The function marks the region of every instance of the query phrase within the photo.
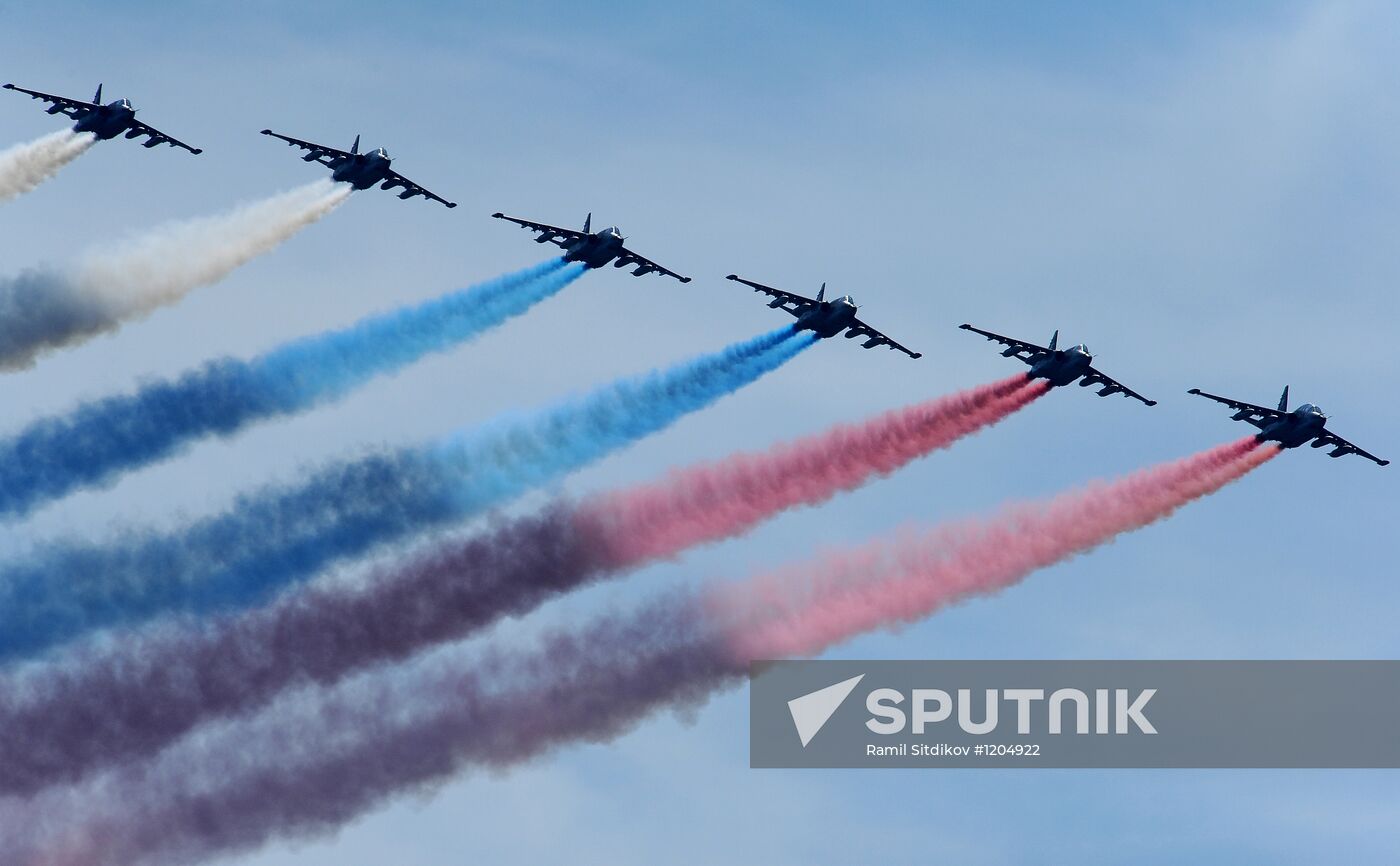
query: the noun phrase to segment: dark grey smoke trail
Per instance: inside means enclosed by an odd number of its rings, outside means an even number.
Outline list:
[[[601,570],[607,555],[600,540],[578,525],[570,508],[556,507],[541,515],[505,522],[493,531],[380,570],[350,586],[334,581],[313,583],[244,614],[130,634],[112,646],[85,644],[55,660],[10,672],[0,682],[0,794],[29,794],[52,785],[72,782],[96,769],[155,753],[204,720],[249,712],[290,687],[311,682],[330,684],[360,669],[406,658],[437,642],[453,639],[512,610],[521,611]]]
[[[487,652],[470,663],[423,665],[406,676],[351,681],[320,702],[288,701],[266,715],[183,741],[149,764],[122,768],[78,789],[53,789],[29,800],[0,799],[0,861],[11,866],[183,866],[214,856],[252,849],[275,837],[307,837],[332,831],[388,797],[437,783],[471,766],[504,767],[535,757],[564,742],[604,740],[618,736],[658,707],[699,703],[746,671],[719,634],[710,632],[696,598],[680,593],[629,615],[604,618],[583,629],[561,630],[545,638],[534,653]],[[420,699],[433,694],[430,708]]]

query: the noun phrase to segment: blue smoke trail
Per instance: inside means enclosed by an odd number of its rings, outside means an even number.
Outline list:
[[[303,338],[251,360],[217,359],[174,380],[148,382],[134,392],[86,403],[61,416],[38,420],[0,443],[0,518],[20,517],[42,504],[86,486],[111,482],[122,472],[170,457],[195,440],[210,435],[228,436],[260,420],[302,411],[339,398],[374,377],[400,369],[431,353],[448,349],[518,315],[563,289],[583,272],[583,266],[556,259],[408,308],[366,318],[344,330]]]
[[[0,568],[0,659],[30,655],[98,628],[135,624],[165,613],[204,614],[253,606],[283,587],[308,578],[327,565],[424,530],[468,517],[581,467],[706,406],[782,365],[816,341],[787,327],[642,377],[623,379],[533,415],[503,421],[425,447],[401,449],[327,467],[294,488],[268,488],[242,497],[226,512],[169,535],[140,531],[106,545],[59,543],[40,550],[26,561]]]

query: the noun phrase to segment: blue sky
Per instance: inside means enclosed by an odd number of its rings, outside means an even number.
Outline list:
[[[774,315],[722,276],[731,272],[801,291],[826,281],[865,304],[864,316],[926,358],[824,344],[749,389],[568,481],[568,492],[602,488],[1009,374],[1010,362],[955,326],[964,321],[1025,338],[1086,340],[1107,372],[1162,402],[1155,410],[1074,390],[1056,393],[996,429],[820,509],[792,513],[745,537],[545,607],[534,623],[565,621],[675,582],[741,575],[828,547],[1113,475],[1239,436],[1228,415],[1184,394],[1192,385],[1268,404],[1283,386],[1330,411],[1337,432],[1384,456],[1398,455],[1395,347],[1400,132],[1394,8],[1382,3],[1087,3],[693,4],[19,3],[0,0],[0,78],[54,93],[128,95],[148,122],[206,150],[204,157],[104,142],[35,192],[0,209],[0,269],[62,262],[80,248],[314,179],[317,171],[256,132],[266,126],[317,141],[387,146],[405,175],[462,204],[454,211],[368,192],[278,250],[169,310],[0,382],[11,425],[222,353],[243,354],[533,262],[540,248],[488,215],[497,209],[563,224],[617,222],[640,252],[697,279],[687,286],[606,269],[482,340],[367,388],[333,408],[257,429],[48,508],[0,534],[4,547],[207,513],[250,484],[375,443],[416,441],[768,329]],[[564,751],[503,776],[475,775],[390,803],[339,834],[230,859],[249,866],[605,861],[929,862],[1381,862],[1400,852],[1400,787],[1393,772],[763,772],[747,770],[746,694],[737,690],[688,715],[655,717],[621,740]],[[832,652],[847,658],[1392,658],[1400,649],[1392,622],[1400,597],[1386,550],[1397,503],[1392,471],[1304,449],[1164,523],[895,634],[873,634]],[[22,141],[57,127],[32,102],[0,98],[0,142]]]

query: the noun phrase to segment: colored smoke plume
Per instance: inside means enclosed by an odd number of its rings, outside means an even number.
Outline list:
[[[371,672],[306,700],[281,702],[265,714],[180,741],[148,763],[122,766],[75,789],[52,789],[29,799],[0,799],[0,860],[14,866],[164,866],[247,850],[279,837],[300,838],[333,831],[387,798],[433,785],[469,767],[506,767],[568,743],[606,740],[621,735],[656,709],[697,703],[742,677],[753,654],[811,653],[870,628],[897,626],[971,594],[998,591],[1032,570],[1088,550],[1233,481],[1278,453],[1249,439],[953,529],[912,536],[702,594],[674,590],[641,609],[546,633],[533,651],[490,646],[470,660],[427,658],[404,669]]]
[[[758,452],[746,453],[672,473],[661,481],[589,499],[574,508],[560,502],[540,515],[512,520],[465,541],[451,541],[374,572],[363,582],[316,582],[239,616],[157,630],[25,670],[22,679],[0,680],[0,792],[21,793],[73,780],[96,767],[151,753],[204,720],[255,708],[290,686],[308,682],[329,684],[364,667],[405,658],[438,642],[458,638],[501,617],[518,614],[591,581],[699,543],[737,534],[795,505],[813,505],[899,467],[1015,411],[1046,388],[1018,377],[907,407]]]
[[[811,334],[796,334],[790,326],[645,375],[621,379],[531,413],[506,418],[427,446],[403,448],[326,466],[294,486],[270,486],[241,497],[226,511],[172,532],[132,530],[108,542],[61,542],[0,566],[0,659],[31,655],[100,628],[134,625],[166,613],[209,614],[252,607],[333,563],[479,513],[565,475],[662,429],[779,367],[813,343]]]
[[[260,420],[301,412],[341,397],[379,375],[394,372],[432,352],[443,351],[509,319],[564,288],[582,273],[582,267],[557,259],[419,304],[366,318],[350,327],[299,339],[248,361],[222,357],[174,379],[148,381],[131,393],[86,402],[65,413],[35,421],[0,442],[0,519],[23,516],[42,504],[87,486],[109,483],[122,473],[172,456],[191,443],[209,435],[229,436]]]

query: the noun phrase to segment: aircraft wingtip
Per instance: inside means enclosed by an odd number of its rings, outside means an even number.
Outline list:
[[[736,281],[740,278],[735,274],[730,274],[725,278],[732,281]]]
[[[1378,462],[1380,466],[1386,466],[1390,464],[1390,460],[1382,460]]]
[[[1188,394],[1199,395],[1201,392],[1199,388],[1192,388],[1187,392]]]
[[[449,202],[445,205],[450,209],[457,207],[457,203],[453,202]]]
[[[1147,406],[1151,407],[1157,405],[1159,401],[1153,400],[1145,401]]]
[[[5,89],[16,89],[14,84],[10,83],[7,83],[3,85],[4,90]]]
[[[688,277],[681,277],[680,280],[683,283],[687,283],[691,282],[692,278]]]
[[[272,130],[266,128],[261,130],[261,134],[268,135],[273,135]]]
[[[504,214],[500,212],[496,212],[492,214],[493,219],[494,218],[503,218]]]
[[[199,155],[203,152],[203,148],[194,148],[191,152],[195,155]]]
[[[964,323],[959,326],[960,329],[971,330],[971,325],[967,323]]]
[[[911,359],[918,359],[922,357],[922,353],[915,353],[911,354]]]

